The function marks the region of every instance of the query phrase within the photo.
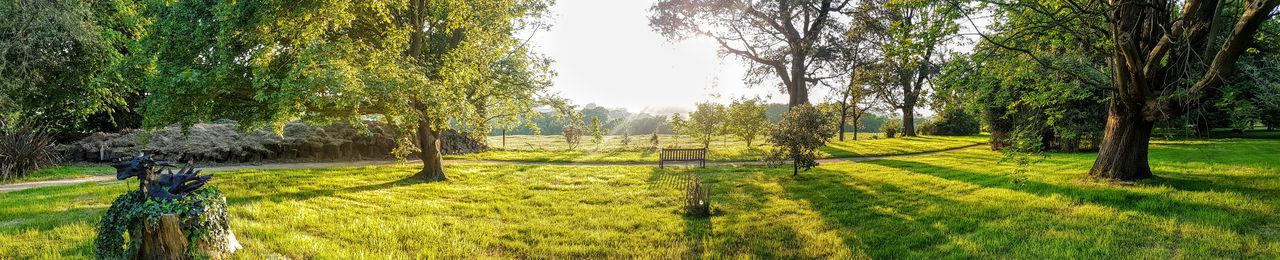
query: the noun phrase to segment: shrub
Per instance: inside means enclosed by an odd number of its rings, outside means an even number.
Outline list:
[[[0,121],[0,182],[6,182],[27,176],[32,172],[61,161],[61,157],[53,148],[55,141],[54,137],[47,132],[30,127],[20,126],[11,126]]]
[[[885,138],[893,138],[900,132],[902,125],[902,120],[894,118],[896,119],[890,119],[885,121],[881,127],[881,130],[884,134]]]
[[[562,133],[569,148],[570,149],[576,149],[581,140],[582,132],[577,126],[573,125],[566,125],[563,129]]]
[[[771,157],[775,159],[790,159],[793,163],[793,175],[797,175],[800,168],[807,170],[817,166],[816,156],[816,150],[835,134],[828,130],[834,125],[832,118],[811,106],[797,106],[788,111],[783,117],[769,132],[769,140],[774,146]]]
[[[649,139],[650,144],[652,148],[656,149],[660,144],[660,140],[656,130],[651,134],[651,135]]]
[[[929,135],[950,135],[954,136],[963,135],[973,135],[978,133],[981,127],[980,123],[976,117],[958,109],[950,109],[945,111],[937,118],[933,120],[929,120],[925,122],[918,128],[921,133]]]

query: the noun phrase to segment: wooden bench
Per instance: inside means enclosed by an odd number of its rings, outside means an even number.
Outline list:
[[[706,149],[702,149],[662,149],[660,152],[659,164],[660,168],[664,167],[666,162],[685,162],[690,161],[699,162],[699,167],[705,167]]]

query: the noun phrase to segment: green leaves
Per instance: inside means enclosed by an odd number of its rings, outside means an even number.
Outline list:
[[[744,140],[749,148],[756,136],[762,134],[767,128],[769,121],[765,114],[766,108],[764,102],[758,99],[748,99],[734,100],[729,106],[726,112],[726,119],[724,132],[738,137]]]
[[[187,125],[218,119],[232,119],[247,129],[271,126],[278,128],[295,119],[316,123],[347,121],[355,123],[376,117],[411,134],[421,122],[436,130],[457,127],[486,131],[489,123],[512,125],[522,116],[530,116],[540,93],[550,84],[550,61],[524,48],[518,29],[545,13],[548,4],[539,0],[463,1],[459,0],[414,0],[383,2],[359,2],[332,0],[296,1],[251,0],[247,1],[187,1],[153,4],[147,13],[156,20],[144,42],[157,68],[147,79],[147,126],[156,127],[176,123]],[[410,146],[413,139],[404,139],[401,145]]]
[[[806,105],[793,106],[783,118],[770,129],[767,140],[774,145],[772,160],[783,159],[793,160],[793,165],[796,169],[792,174],[798,174],[798,169],[808,169],[818,166],[816,150],[835,134],[828,130],[835,124],[830,115],[823,113],[815,107]]]
[[[143,69],[137,60],[128,59],[124,54],[135,51],[134,40],[143,33],[139,28],[146,21],[137,17],[133,3],[126,1],[39,1],[19,0],[0,3],[0,16],[6,17],[0,23],[0,109],[0,120],[39,123],[58,131],[83,131],[81,124],[95,114],[131,110],[125,99],[138,94],[128,75]]]

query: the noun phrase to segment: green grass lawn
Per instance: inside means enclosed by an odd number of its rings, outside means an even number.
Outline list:
[[[116,170],[108,166],[70,165],[64,165],[44,168],[31,173],[25,177],[12,180],[9,183],[41,181],[60,179],[66,179],[86,177],[97,175],[101,175],[114,174]]]
[[[650,150],[649,135],[633,135],[628,145],[622,145],[621,136],[606,136],[599,147],[585,139],[576,149],[570,149],[561,136],[543,136],[521,135],[523,136],[507,136],[504,147],[501,137],[491,136],[488,141],[494,148],[490,151],[472,154],[456,155],[446,155],[445,159],[554,162],[655,162],[658,156],[657,152]],[[878,134],[866,133],[859,133],[860,140],[852,140],[851,132],[845,141],[833,140],[820,150],[819,156],[823,158],[891,155],[927,152],[957,148],[987,142],[988,136],[927,136],[885,139]],[[709,161],[751,161],[760,160],[770,149],[760,136],[749,148],[745,142],[735,137],[719,136],[710,145],[707,156]],[[701,144],[686,136],[660,135],[660,147],[677,148],[700,148]]]
[[[448,165],[449,182],[425,183],[405,178],[418,170],[413,166],[219,172],[213,181],[228,195],[233,229],[246,248],[235,256],[246,259],[277,258],[674,258],[690,256],[753,256],[759,258],[1036,258],[1131,259],[1280,258],[1280,146],[1280,139],[1228,139],[1209,141],[1154,141],[1150,163],[1158,178],[1134,183],[1094,182],[1083,177],[1094,154],[1052,154],[1024,174],[1014,174],[1015,165],[997,164],[1000,154],[980,148],[938,154],[861,162],[827,164],[792,178],[789,168],[731,167],[659,169],[647,166]],[[96,224],[114,197],[134,186],[115,181],[59,187],[48,187],[0,194],[0,258],[89,258]],[[682,217],[680,184],[686,174],[703,175],[711,188],[714,215],[708,219]]]

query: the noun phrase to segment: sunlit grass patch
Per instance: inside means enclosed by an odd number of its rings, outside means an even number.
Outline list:
[[[28,176],[10,181],[11,183],[41,181],[48,180],[78,178],[99,175],[114,174],[115,170],[108,166],[91,166],[69,165],[48,167],[32,172]]]
[[[489,137],[489,143],[493,146],[493,150],[474,154],[454,155],[446,155],[447,159],[550,162],[593,162],[600,163],[655,162],[658,158],[658,151],[650,149],[649,136],[645,135],[632,136],[628,145],[621,145],[621,136],[607,136],[599,147],[585,140],[578,148],[570,149],[561,136],[508,136],[504,147],[500,137]],[[845,141],[833,140],[819,150],[819,156],[823,158],[893,155],[918,153],[944,150],[984,143],[990,137],[984,136],[929,136],[894,138],[880,138],[879,134],[861,133],[859,140],[853,140],[850,134]],[[752,146],[747,146],[744,140],[729,136],[717,136],[710,144],[707,157],[708,161],[759,161],[771,148],[761,137],[752,142]],[[660,135],[660,148],[701,148],[701,144],[688,136]]]
[[[679,167],[662,170],[649,166],[608,166],[448,165],[449,181],[434,184],[406,178],[418,170],[416,165],[297,170],[259,170],[216,173],[215,182],[228,196],[233,229],[246,248],[236,258],[623,258],[744,257],[767,258],[1185,258],[1280,258],[1280,164],[1271,157],[1280,153],[1280,140],[1226,140],[1219,142],[1157,142],[1151,154],[1155,179],[1131,183],[1098,182],[1084,177],[1094,155],[1085,153],[1051,154],[1027,173],[1015,174],[1018,165],[999,164],[1000,153],[976,148],[937,154],[867,161],[828,163],[792,178],[789,168],[743,167]],[[96,221],[113,198],[134,184],[115,181],[98,184],[39,188],[0,195],[0,258],[74,258],[90,256]],[[684,217],[680,186],[687,174],[699,174],[710,188],[713,214],[708,218]]]

